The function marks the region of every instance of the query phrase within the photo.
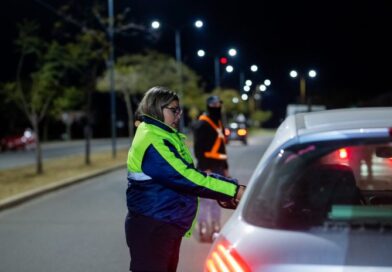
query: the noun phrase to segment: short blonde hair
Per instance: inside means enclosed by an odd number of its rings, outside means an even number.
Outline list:
[[[148,115],[161,121],[164,122],[163,108],[169,105],[173,101],[179,101],[179,97],[175,92],[170,90],[167,88],[159,86],[156,86],[149,89],[145,94],[138,107],[137,112],[138,116],[144,115]]]

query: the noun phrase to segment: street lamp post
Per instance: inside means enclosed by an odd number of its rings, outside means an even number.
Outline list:
[[[262,106],[261,101],[262,103],[262,98],[264,95],[262,94],[266,93],[267,90],[272,83],[270,82],[272,81],[267,78],[260,84],[258,86],[257,84],[254,90],[254,97],[257,102],[256,105],[256,107],[260,107],[261,108]]]
[[[243,88],[245,87],[244,81],[245,83],[245,76],[244,71],[240,71],[239,76],[239,85],[240,91],[244,89]]]
[[[239,77],[239,91],[241,95],[241,99],[246,102],[248,114],[250,115],[255,111],[256,107],[256,100],[255,102],[256,97],[253,96],[252,92],[252,88],[254,89],[256,88],[251,86],[255,86],[254,82],[252,82],[251,78],[253,77],[247,77],[246,73],[248,70],[252,73],[256,73],[258,70],[258,66],[254,64],[253,64],[251,65],[245,69],[242,67],[240,68]],[[226,72],[231,73],[235,71],[234,67],[230,65],[226,67]],[[267,80],[267,84],[271,84],[269,80]]]
[[[239,76],[239,89],[240,93],[241,91],[245,85],[245,73],[243,69],[240,69]],[[236,57],[237,55],[237,50],[234,48],[230,48],[228,51],[228,55],[231,57]],[[253,63],[250,67],[249,65],[249,70],[253,73],[257,72],[258,70],[258,66],[254,64]],[[225,69],[226,71],[226,72],[230,73],[234,72],[234,66],[232,65],[227,65]]]
[[[300,81],[300,101],[302,104],[306,104],[306,80],[305,75],[301,73],[299,74],[296,70],[292,70],[291,72],[290,70],[290,76],[293,78],[297,78],[299,75]],[[317,76],[317,72],[314,70],[309,70],[308,73],[308,77],[313,78],[314,78]],[[308,101],[308,111],[311,111],[311,102],[309,98]]]
[[[220,62],[218,56],[215,56],[214,59],[214,80],[215,88],[220,88]]]
[[[221,67],[219,66],[227,64],[228,61],[226,57],[219,57],[218,53],[217,55],[216,53],[214,57],[213,56],[214,66],[214,87],[216,88],[220,88],[221,80]],[[205,57],[206,53],[206,51],[202,49],[199,49],[197,52],[198,57]],[[227,52],[228,55],[232,57],[235,56],[236,52],[236,50],[232,48],[230,48]]]
[[[244,70],[240,70],[239,75],[239,90],[240,92],[243,91],[247,84],[246,83],[248,80],[245,79],[245,74]],[[257,65],[254,65],[254,64],[250,66],[249,69],[252,73],[256,73],[258,70],[258,69]],[[229,65],[226,68],[226,72],[231,73],[235,70],[233,66]]]
[[[181,35],[180,30],[176,29],[175,32],[175,52],[176,60],[177,70],[179,81],[180,86],[179,88],[180,92],[180,95],[182,95],[183,84],[182,83],[182,74],[181,55]]]
[[[175,51],[176,63],[176,67],[179,83],[179,90],[178,90],[180,98],[182,98],[183,94],[183,85],[182,66],[181,61],[182,63],[181,48],[181,31],[186,25],[180,28],[173,28],[168,25],[166,26],[168,26],[174,30],[175,38]],[[160,28],[160,22],[156,20],[151,23],[151,28],[156,29]],[[194,26],[199,29],[203,27],[203,23],[201,20],[197,20],[194,22]],[[184,115],[181,115],[180,124],[180,128],[184,128]]]
[[[114,36],[114,28],[113,5],[113,0],[108,0],[108,16],[109,18],[108,33],[110,48],[108,64],[110,73],[110,82],[111,112],[111,130],[112,152],[112,157],[115,158],[116,156],[116,109],[115,92],[114,69],[114,42],[113,44]]]
[[[182,92],[182,70],[181,63],[182,59],[181,52],[181,33],[182,29],[186,26],[184,26],[180,28],[173,28],[168,25],[168,26],[174,30],[175,38],[175,54],[177,66],[177,71],[180,83],[180,87],[181,87],[179,91]],[[160,22],[156,20],[151,23],[151,27],[154,29],[159,29],[160,27]],[[194,26],[199,29],[203,27],[203,23],[201,20],[197,20],[194,22]]]

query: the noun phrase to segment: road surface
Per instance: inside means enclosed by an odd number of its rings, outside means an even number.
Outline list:
[[[129,257],[125,241],[123,224],[126,211],[125,195],[126,185],[126,171],[123,169],[93,178],[87,181],[46,195],[19,206],[0,213],[0,271],[15,272],[25,271],[34,272],[50,271],[63,272],[113,272],[128,271]],[[252,172],[270,140],[270,138],[251,138],[248,146],[234,143],[228,146],[229,160],[231,175],[239,179],[241,183],[246,184]],[[203,270],[203,263],[211,244],[200,243],[193,237],[183,240],[178,271],[189,272],[198,272]],[[222,224],[231,215],[231,211],[224,210]]]

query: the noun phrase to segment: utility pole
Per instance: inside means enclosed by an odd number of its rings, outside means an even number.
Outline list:
[[[116,158],[116,103],[114,73],[114,31],[113,0],[108,0],[108,15],[109,19],[108,34],[110,46],[109,58],[108,62],[108,66],[110,73],[110,87],[111,107],[111,129],[112,151],[112,158]]]
[[[215,83],[215,88],[220,88],[220,64],[219,59],[216,55],[214,58],[214,71],[215,79],[214,77]]]
[[[179,80],[179,93],[180,99],[183,99],[183,82],[182,75],[181,48],[181,35],[180,30],[176,29],[175,32],[175,53],[176,59],[177,73]],[[184,114],[181,114],[180,119],[180,130],[183,130],[185,125],[184,118]]]

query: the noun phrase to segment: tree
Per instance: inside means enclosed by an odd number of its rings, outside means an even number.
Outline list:
[[[214,90],[213,89],[213,94],[217,95],[221,98],[224,103],[225,111],[231,114],[232,113],[236,114],[237,113],[242,113],[246,112],[246,103],[241,99],[240,98],[237,90],[233,89],[223,89],[219,88]],[[235,103],[234,104],[233,100],[235,101],[237,98],[239,100]]]
[[[272,112],[270,111],[255,110],[250,116],[250,117],[252,121],[254,126],[257,127],[261,127],[262,124],[267,121],[272,117]]]
[[[4,85],[4,89],[8,98],[16,103],[17,106],[23,111],[30,123],[36,135],[36,173],[40,175],[43,171],[39,124],[46,115],[51,104],[56,97],[61,94],[62,88],[60,83],[68,64],[66,60],[66,51],[63,46],[54,41],[47,42],[39,37],[37,33],[39,26],[33,22],[25,21],[18,25],[19,30],[19,34],[15,42],[20,54],[19,60],[16,73],[16,78],[14,82],[9,82]]]
[[[92,92],[95,90],[97,78],[101,71],[101,65],[106,62],[107,66],[112,65],[111,61],[108,61],[109,51],[113,49],[113,44],[109,42],[114,32],[118,36],[123,35],[125,36],[137,33],[151,34],[146,27],[130,22],[128,16],[130,10],[127,8],[113,18],[113,33],[110,29],[109,25],[111,20],[105,15],[105,5],[98,1],[88,1],[83,4],[76,0],[69,0],[67,4],[54,12],[62,19],[55,24],[63,31],[60,32],[63,39],[76,37],[76,48],[83,49],[78,52],[85,52],[80,56],[84,63],[84,71],[82,74],[84,85],[83,89],[86,89],[85,126],[86,147],[85,158],[86,164],[90,164],[90,141],[92,132],[91,123],[91,100]],[[115,149],[113,149],[113,157],[115,157]]]
[[[78,88],[79,87],[73,86],[65,86],[64,88],[63,95],[59,97],[53,101],[53,105],[50,109],[49,113],[51,117],[57,119],[61,118],[66,127],[66,135],[65,139],[69,141],[72,139],[71,127],[76,119],[81,119],[83,115],[79,109],[84,100],[82,95],[80,95],[83,91]]]
[[[85,127],[84,132],[86,141],[85,150],[85,162],[88,166],[91,162],[90,157],[92,130],[92,94],[96,89],[96,84],[99,72],[103,64],[103,60],[106,59],[107,51],[107,45],[104,33],[100,31],[89,30],[78,35],[77,34],[75,43],[69,44],[75,60],[78,63],[80,79],[80,89],[84,90],[85,98]]]
[[[127,107],[129,136],[132,137],[134,133],[134,110],[132,106],[135,96],[144,94],[147,90],[153,86],[164,86],[173,90],[178,90],[180,86],[175,59],[167,55],[154,51],[147,51],[144,53],[124,56],[118,59],[115,68],[115,83],[116,89],[122,93]],[[183,81],[182,85],[184,90],[181,102],[184,106],[189,107],[194,104],[195,98],[200,96],[203,92],[198,86],[199,77],[194,71],[185,65],[183,65]],[[108,71],[100,79],[97,86],[98,90],[105,91],[109,91],[109,74]]]

